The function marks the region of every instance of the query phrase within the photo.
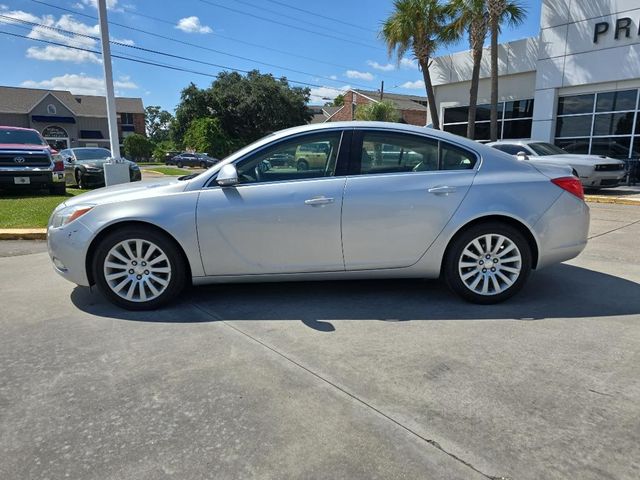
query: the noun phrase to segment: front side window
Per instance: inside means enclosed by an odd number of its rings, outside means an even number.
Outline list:
[[[334,176],[342,134],[342,132],[336,131],[318,134],[308,135],[281,142],[236,164],[240,184],[244,184],[317,178]]]
[[[385,132],[364,132],[361,148],[359,174],[379,174],[453,170],[471,169],[475,166],[476,158],[474,154],[448,143],[416,135]]]

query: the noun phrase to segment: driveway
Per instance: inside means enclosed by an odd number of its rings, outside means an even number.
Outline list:
[[[524,292],[506,304],[484,307],[465,304],[435,281],[376,281],[230,285],[193,288],[178,305],[158,312],[136,313],[114,309],[96,292],[73,286],[55,275],[45,253],[0,258],[0,330],[0,478],[161,479],[165,478],[266,479],[638,479],[640,468],[640,208],[615,205],[592,205],[592,238],[584,254],[571,262],[534,273]]]

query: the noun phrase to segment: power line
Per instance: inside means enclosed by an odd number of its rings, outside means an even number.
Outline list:
[[[109,24],[147,35],[192,47],[247,61],[258,63],[270,67],[286,70],[332,81],[338,81],[333,78],[301,71],[249,58],[178,39],[172,37],[111,21],[110,20]],[[222,35],[216,32],[215,36],[251,46],[268,50],[287,55],[348,70],[353,67],[347,66],[324,61],[311,57],[296,54],[286,51],[272,48]],[[71,9],[52,4],[39,0],[31,0],[32,2],[53,8],[96,21],[97,17],[93,16]],[[174,22],[164,19],[131,11],[125,10],[127,13],[158,22],[170,25],[175,26]],[[368,85],[348,83],[364,88],[369,88]],[[385,76],[385,78],[394,79],[394,77]]]
[[[182,60],[225,69],[231,69],[232,67],[222,65],[214,63],[161,51],[155,50],[136,45],[132,45],[114,40],[110,40],[111,44],[138,50],[157,55],[165,56]],[[16,22],[36,27],[50,30],[69,35],[90,39],[98,42],[100,38],[90,35],[71,31],[56,27],[7,16],[0,14],[0,19],[4,19],[4,23],[12,23]],[[327,77],[321,76],[306,72],[257,61],[255,62],[272,67],[290,71],[301,74],[324,79],[331,81],[338,81]],[[243,57],[231,55],[249,61],[253,60]]]
[[[116,54],[111,57],[132,62],[189,73],[195,74],[212,78],[218,78],[219,74],[213,74],[194,70],[173,65],[159,63],[141,57],[133,58]],[[66,44],[37,38],[32,38],[26,35],[21,35],[16,33],[0,30],[0,34],[29,40],[55,46],[101,55],[101,51]],[[324,88],[342,93],[345,90],[295,80],[285,79],[291,83],[317,88]],[[249,73],[249,71],[223,66],[221,67],[227,70],[243,73]]]
[[[268,22],[281,25],[290,28],[337,40],[377,50],[379,47],[353,40],[338,37],[325,33],[305,28],[265,17],[240,10],[208,0],[198,0],[202,3],[212,6],[217,7],[243,15],[262,20]]]
[[[328,27],[315,23],[306,21],[294,16],[289,15],[280,11],[278,11],[266,8],[262,5],[256,5],[255,3],[245,0],[234,0],[234,2],[246,5],[250,7],[256,8],[263,12],[268,12],[277,16],[287,18],[293,20],[297,22],[304,21],[306,25],[307,25],[319,28],[325,31],[329,31],[344,35],[342,31]],[[347,35],[347,37],[355,38],[359,40],[362,38],[356,37],[352,35]]]
[[[352,23],[343,21],[343,20],[336,18],[327,16],[314,12],[307,10],[276,0],[265,0],[271,3],[279,5],[308,14],[326,19],[331,21],[340,23],[344,25],[360,29],[368,32],[377,33],[377,31]]]

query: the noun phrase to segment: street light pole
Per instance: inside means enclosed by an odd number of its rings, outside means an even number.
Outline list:
[[[120,151],[115,98],[113,80],[108,22],[106,0],[98,0],[98,8],[102,49],[102,56],[104,71],[104,77],[106,89],[106,101],[111,153],[113,159],[120,160]]]
[[[106,103],[110,142],[111,152],[111,161],[104,164],[103,168],[105,181],[106,186],[129,182],[130,180],[128,165],[122,160],[120,151],[117,121],[117,115],[113,82],[110,46],[110,40],[108,24],[106,0],[98,0],[98,9],[101,35],[102,55],[106,93]]]

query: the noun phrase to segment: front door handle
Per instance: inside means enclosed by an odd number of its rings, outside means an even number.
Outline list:
[[[450,186],[437,186],[428,189],[429,193],[446,195],[447,194],[456,192],[456,187]]]
[[[314,206],[319,206],[334,203],[334,198],[330,198],[322,196],[318,197],[315,197],[304,201],[305,205]]]

